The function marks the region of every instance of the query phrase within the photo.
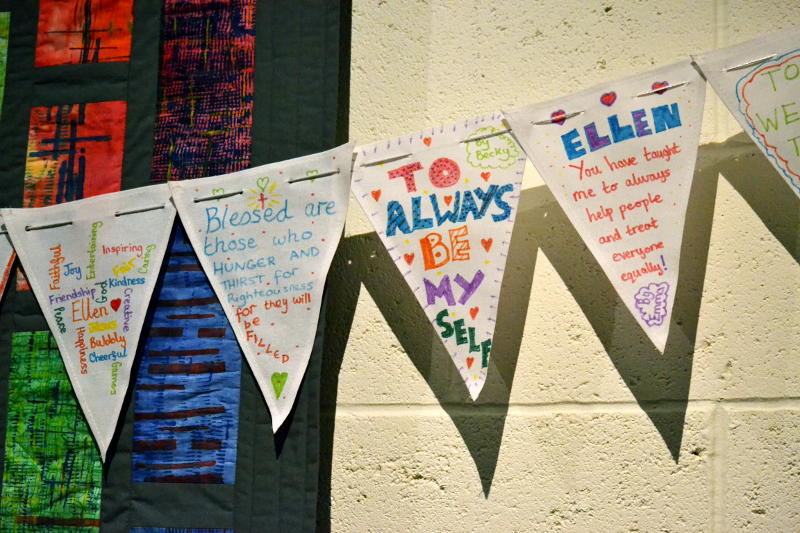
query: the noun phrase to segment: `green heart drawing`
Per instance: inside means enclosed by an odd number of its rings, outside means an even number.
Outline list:
[[[314,169],[312,170],[308,170],[306,173],[306,177],[313,176],[319,174],[319,170]],[[313,179],[308,180],[312,183],[314,183],[315,180]]]
[[[268,177],[259,177],[261,178],[257,178],[256,183],[257,186],[261,192],[264,192],[270,182],[270,178]]]
[[[276,395],[276,398],[279,398],[288,378],[288,372],[278,373],[276,372],[272,374],[271,379],[272,385]]]
[[[224,194],[224,188],[214,188],[211,190],[212,196],[218,196]],[[220,201],[220,198],[217,198],[216,201]]]

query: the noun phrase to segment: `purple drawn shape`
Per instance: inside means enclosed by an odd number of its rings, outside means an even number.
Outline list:
[[[669,285],[666,281],[659,283],[653,283],[640,287],[634,296],[635,306],[644,322],[649,326],[661,326],[668,314],[667,305]]]

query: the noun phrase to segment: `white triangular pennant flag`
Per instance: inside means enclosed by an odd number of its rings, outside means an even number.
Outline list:
[[[557,200],[631,312],[656,347],[663,352],[666,345],[675,294],[686,209],[696,160],[705,94],[705,83],[689,61],[599,86],[576,94],[505,113],[520,142]]]
[[[146,313],[168,242],[176,210],[169,200],[169,188],[165,184],[151,186],[39,208],[3,209],[2,216],[30,284],[57,343],[75,392],[104,460],[130,380],[130,374]]]
[[[796,195],[800,196],[800,100],[800,27],[790,30],[693,57],[716,92],[740,124],[766,155]]]
[[[0,217],[0,228],[4,228],[0,232],[0,277],[0,298],[4,294],[14,262],[16,255],[7,231],[4,227],[2,217]]]
[[[448,351],[473,400],[477,399],[486,381],[500,291],[520,190],[525,159],[521,149],[508,133],[501,114],[497,113],[357,148],[354,172],[353,191],[394,261],[400,270]]]
[[[345,145],[329,151],[201,180],[170,182],[174,201],[189,238],[230,322],[270,410],[273,430],[277,431],[290,413],[307,367],[314,342],[326,276],[342,233],[347,211],[353,145]]]

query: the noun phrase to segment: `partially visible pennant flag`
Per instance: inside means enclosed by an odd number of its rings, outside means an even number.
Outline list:
[[[506,116],[520,142],[557,200],[631,312],[656,347],[663,352],[666,344],[676,288],[684,223],[698,147],[705,93],[704,81],[690,63],[686,61],[657,70],[603,85],[566,97],[508,112]]]
[[[146,313],[171,232],[175,211],[169,199],[169,187],[162,184],[40,208],[1,210],[5,224],[31,286],[57,343],[75,392],[104,461],[130,380],[130,374]]]
[[[800,27],[791,30],[767,36],[734,46],[698,55],[693,57],[716,92],[740,124],[766,155],[796,195],[800,196],[800,85]]]
[[[343,231],[348,204],[353,145],[344,145],[329,151],[201,180],[170,182],[174,201],[189,238],[222,305],[254,374],[271,413],[273,431],[277,431],[290,413],[307,367],[314,342],[326,276]]]
[[[501,285],[516,212],[525,160],[522,150],[508,131],[500,112],[357,148],[353,185],[354,193],[448,351],[473,400],[477,399],[486,381]]]
[[[0,281],[0,297],[4,294],[16,256],[14,249],[8,236],[8,233],[3,224],[2,216],[0,219],[0,228],[4,228],[0,232],[0,271],[2,269]]]

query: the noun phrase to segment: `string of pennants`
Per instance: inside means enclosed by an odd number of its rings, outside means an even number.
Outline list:
[[[693,180],[707,80],[796,194],[800,197],[800,104],[795,100],[800,86],[800,29],[794,29],[549,101],[357,147],[350,143],[329,151],[215,177],[157,185],[40,208],[0,210],[5,229],[0,240],[0,290],[4,290],[16,253],[56,340],[67,371],[103,459],[116,428],[147,311],[177,213],[255,375],[277,431],[291,411],[311,354],[325,280],[343,230],[351,189],[451,357],[473,399],[477,399],[487,378],[500,289],[520,195],[525,161],[529,158],[633,315],[658,350],[664,352],[676,289],[686,208]]]

